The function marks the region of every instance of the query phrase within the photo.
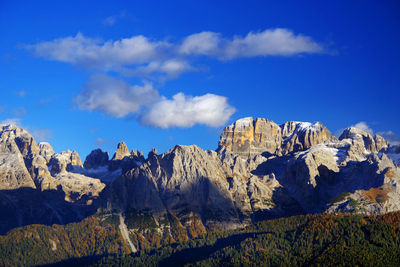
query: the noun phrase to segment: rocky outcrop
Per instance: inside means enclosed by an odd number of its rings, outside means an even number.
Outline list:
[[[117,146],[117,151],[116,149],[114,156],[113,154],[112,160],[121,160],[127,156],[131,155],[130,154],[127,146],[125,142],[120,142]]]
[[[281,128],[273,122],[266,119],[259,118],[255,120],[250,117],[239,120],[224,129],[219,142],[219,147],[226,147],[233,152],[240,155],[249,156],[260,154],[264,152],[268,152],[272,154],[277,154],[281,151],[282,137]]]
[[[99,167],[108,165],[109,160],[109,156],[108,152],[104,152],[100,149],[96,149],[92,151],[91,152],[88,156],[87,156],[83,165],[85,169],[94,169]]]
[[[40,143],[39,144],[39,155],[43,157],[46,161],[48,164],[50,161],[50,160],[55,153],[53,149],[50,145],[50,144],[46,142],[42,142]]]
[[[8,214],[6,219],[0,221],[0,229],[1,233],[13,227],[33,223],[64,223],[69,221],[78,220],[91,213],[95,212],[97,207],[94,203],[105,186],[99,179],[90,178],[81,174],[75,173],[76,169],[81,170],[83,166],[77,152],[68,151],[56,154],[48,143],[37,144],[32,136],[22,128],[12,125],[0,126],[0,210]]]
[[[331,139],[331,134],[329,130],[323,125],[319,122],[314,123],[302,122],[286,122],[285,124],[281,125],[283,142],[282,145],[282,154],[285,155],[289,153],[305,150],[315,145],[320,144],[327,141]]]
[[[350,139],[353,145],[355,145],[356,144],[368,151],[374,153],[375,153],[379,152],[388,148],[388,142],[382,137],[378,135],[372,136],[371,134],[367,133],[360,129],[354,127],[350,127],[346,129],[345,129],[339,138],[339,140]]]
[[[31,151],[38,151],[39,149],[32,137],[28,132],[18,127],[11,125],[4,126],[0,126],[0,190],[7,190],[27,187],[30,188],[37,188],[25,165],[24,155],[26,156]]]
[[[398,145],[391,145],[389,146],[387,151],[386,152],[388,157],[393,160],[394,163],[399,167],[400,167],[400,144],[396,144]]]
[[[53,174],[62,173],[68,171],[72,171],[77,168],[79,168],[78,169],[83,167],[81,160],[78,153],[74,151],[67,150],[62,152],[58,154],[53,155],[51,159],[49,164],[50,168],[50,170]]]
[[[331,134],[328,129],[319,122],[314,123],[300,122],[287,122],[280,126],[269,120],[261,118],[254,119],[249,117],[237,121],[224,129],[219,142],[219,148],[226,147],[231,151],[241,156],[250,157],[264,153],[279,155],[285,155],[294,152],[305,150],[313,146],[329,140],[332,138]]]
[[[138,151],[139,150],[132,150],[130,153],[125,142],[121,142],[117,145],[117,149],[113,157],[109,163],[109,167],[110,171],[114,171],[120,169],[122,173],[124,173],[132,169],[141,165],[145,160],[143,156],[143,153]]]

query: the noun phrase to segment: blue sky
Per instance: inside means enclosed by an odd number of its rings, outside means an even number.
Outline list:
[[[205,149],[215,149],[223,127],[237,119],[248,116],[269,118],[279,124],[288,121],[321,121],[333,132],[354,125],[387,136],[394,144],[400,134],[399,86],[400,82],[400,5],[398,1],[13,1],[1,0],[0,5],[0,76],[0,122],[12,121],[28,129],[39,141],[49,141],[57,153],[67,149],[77,150],[83,159],[92,149],[99,147],[113,153],[118,142],[124,140],[130,149],[139,149],[147,153],[153,146],[162,152],[177,144],[196,144]]]

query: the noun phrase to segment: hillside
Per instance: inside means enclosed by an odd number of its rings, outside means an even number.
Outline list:
[[[57,226],[49,227],[36,225],[15,229],[6,235],[0,237],[0,265],[27,266],[51,263],[64,266],[76,265],[83,266],[218,266],[274,266],[278,265],[303,266],[332,266],[343,265],[398,266],[400,262],[400,212],[376,216],[370,216],[343,214],[302,215],[260,222],[248,226],[242,229],[208,233],[187,241],[178,242],[158,248],[150,247],[134,254],[128,254],[119,234],[111,224],[101,223],[95,218],[90,218],[79,224],[74,223],[66,226]]]

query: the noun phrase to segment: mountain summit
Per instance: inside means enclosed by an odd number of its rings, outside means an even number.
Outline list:
[[[16,126],[0,126],[0,210],[11,215],[0,222],[2,232],[17,226],[32,223],[64,223],[80,219],[99,210],[118,211],[123,214],[147,214],[155,224],[155,230],[161,233],[173,227],[177,227],[195,236],[210,229],[232,229],[261,219],[308,213],[345,211],[372,214],[380,214],[400,209],[400,169],[395,161],[399,155],[398,147],[389,145],[383,137],[370,134],[356,128],[347,128],[338,139],[320,122],[313,123],[292,121],[279,125],[267,119],[250,117],[238,120],[223,130],[216,151],[204,150],[195,145],[187,146],[178,145],[162,154],[157,154],[156,150],[150,152],[147,159],[137,150],[129,151],[126,143],[120,142],[111,161],[107,152],[96,149],[89,154],[83,164],[77,152],[71,151],[55,153],[48,143],[38,144],[28,132]]]

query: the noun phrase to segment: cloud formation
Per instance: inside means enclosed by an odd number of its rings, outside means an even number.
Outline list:
[[[0,122],[0,125],[13,125],[17,126],[22,127],[21,120],[20,118],[7,118]]]
[[[362,121],[352,126],[353,127],[363,130],[363,131],[372,135],[373,135],[373,130],[368,126],[366,122]]]
[[[178,93],[171,99],[163,98],[159,101],[153,104],[151,107],[141,114],[140,119],[141,123],[149,126],[162,128],[177,127],[191,127],[196,124],[201,124],[213,127],[224,126],[236,109],[229,105],[226,97],[210,94],[206,94],[202,96],[186,96],[182,93]]]
[[[98,74],[92,76],[84,86],[84,90],[74,99],[80,109],[94,111],[99,111],[113,117],[120,118],[132,114],[136,114],[141,124],[159,128],[180,127],[190,127],[196,124],[201,124],[216,127],[224,125],[235,111],[235,108],[229,105],[226,97],[211,94],[207,94],[202,96],[186,96],[182,93],[175,94],[171,100],[159,95],[158,91],[153,88],[151,84],[144,84],[143,86],[131,85],[125,82],[103,74]]]
[[[126,81],[119,80],[104,74],[98,74],[92,76],[84,86],[84,90],[74,99],[79,108],[92,111],[96,110],[101,111],[110,116],[120,118],[125,116],[130,113],[134,113],[139,111],[141,107],[149,105],[153,103],[159,99],[158,91],[153,88],[151,84],[147,83],[142,86],[136,85],[132,86],[125,82]]]
[[[321,53],[324,51],[321,45],[312,40],[311,38],[300,34],[296,35],[291,31],[287,29],[278,28],[276,29],[270,29],[260,32],[250,32],[244,37],[236,36],[231,39],[222,38],[220,34],[212,32],[203,32],[191,35],[185,38],[180,48],[180,53],[190,55],[198,55],[213,56],[223,60],[230,60],[238,58],[265,56],[289,56],[306,53]]]
[[[104,73],[111,72],[124,76],[131,76],[144,78],[148,80],[155,78],[161,80],[177,78],[182,73],[199,70],[195,63],[199,57],[206,57],[222,61],[263,56],[292,56],[304,54],[324,53],[324,48],[310,37],[300,34],[295,34],[291,30],[279,28],[255,32],[250,32],[244,36],[223,37],[220,33],[206,31],[189,35],[177,41],[155,40],[142,35],[138,35],[118,40],[103,40],[87,37],[79,33],[74,36],[65,37],[25,46],[37,56],[47,59],[66,63],[98,71],[103,73],[94,75],[85,83],[83,91],[76,96],[74,101],[80,109],[92,111],[99,111],[113,117],[120,118],[134,113],[141,124],[159,128],[178,127],[191,127],[196,124],[200,124],[216,127],[224,125],[235,111],[235,107],[229,106],[227,97],[211,94],[207,94],[200,96],[188,96],[181,92],[175,95],[170,99],[160,95],[150,82],[142,85],[131,85],[124,81],[113,78]],[[109,17],[103,22],[109,25],[115,24],[115,17]]]
[[[115,41],[109,41],[103,42],[98,39],[89,38],[80,33],[75,36],[61,38],[46,42],[42,42],[35,45],[28,45],[27,48],[33,50],[35,55],[46,59],[68,63],[94,69],[100,69],[105,71],[116,70],[122,66],[127,65],[147,63],[155,58],[159,57],[158,50],[162,47],[168,44],[164,42],[153,42],[141,35],[131,37]]]
[[[310,37],[294,33],[287,29],[278,28],[270,29],[259,32],[249,32],[245,37],[237,36],[226,38],[219,33],[205,31],[187,36],[180,41],[174,43],[163,40],[153,40],[142,35],[138,35],[114,41],[113,40],[105,41],[98,39],[86,37],[81,33],[71,36],[25,46],[37,56],[50,60],[68,63],[102,71],[113,71],[127,75],[140,76],[155,73],[162,73],[174,78],[184,72],[196,70],[188,60],[193,60],[193,56],[206,56],[226,61],[238,58],[245,58],[263,56],[290,56],[307,53],[324,53],[324,48]],[[110,16],[109,23],[114,20]]]

